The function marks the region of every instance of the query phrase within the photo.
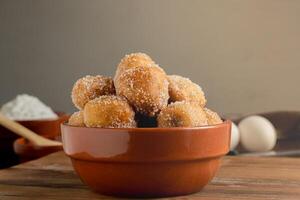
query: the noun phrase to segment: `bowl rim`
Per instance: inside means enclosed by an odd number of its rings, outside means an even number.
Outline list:
[[[41,122],[54,122],[62,120],[64,117],[68,116],[68,114],[64,112],[55,111],[54,113],[57,114],[57,118],[45,118],[39,119],[41,118],[37,119],[21,120],[13,120],[19,123],[26,123]]]
[[[175,131],[184,130],[200,130],[216,128],[221,128],[227,126],[232,123],[232,121],[227,119],[221,123],[213,125],[209,125],[194,127],[166,127],[168,128],[154,127],[136,128],[110,128],[92,127],[82,127],[69,125],[66,121],[62,123],[61,122],[61,127],[73,128],[85,130],[87,129],[90,130],[108,130],[113,131],[111,130],[122,131],[155,131],[155,132],[171,130]]]

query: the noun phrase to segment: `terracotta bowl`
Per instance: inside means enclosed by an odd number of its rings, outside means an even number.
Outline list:
[[[35,132],[40,135],[44,136],[44,137],[53,139],[54,138],[60,135],[61,130],[60,129],[60,124],[68,119],[69,116],[66,114],[61,112],[57,112],[55,113],[59,116],[58,117],[57,119],[52,119],[46,120],[48,119],[36,120],[32,120],[16,121],[21,124],[27,128]]]
[[[54,120],[46,120],[48,119],[39,120],[17,121],[21,124],[31,130],[42,136],[47,138],[56,140],[60,140],[61,131],[60,128],[60,124],[68,119],[69,117],[66,113],[57,112],[58,118]],[[23,138],[19,138],[14,141],[13,145],[14,151],[19,157],[19,162],[23,162],[39,158],[62,149],[61,147],[42,147],[44,148],[34,146],[31,142],[28,141]]]
[[[35,149],[35,151],[30,153],[29,151],[32,150],[31,146],[26,143],[22,143],[19,139],[16,143],[16,141],[19,137],[19,136],[4,127],[0,126],[0,168],[5,168],[19,163],[20,161],[24,161],[30,159],[35,159],[41,156],[36,157],[37,154],[43,156],[47,154],[36,153],[42,149],[38,149],[40,150]],[[61,112],[57,112],[59,118],[54,120],[38,120],[16,121],[19,123],[38,134],[51,139],[54,139],[60,136],[60,124],[68,119],[69,116]]]
[[[21,162],[25,162],[42,157],[55,152],[63,150],[64,149],[60,146],[56,146],[42,147],[36,146],[31,142],[27,140],[24,138],[18,138],[14,143],[14,150],[17,155],[19,155],[19,161]]]
[[[219,125],[191,128],[136,128],[118,129],[74,127],[62,123],[62,140],[65,153],[71,158],[74,169],[82,180],[85,183],[92,189],[102,194],[115,196],[130,197],[155,197],[174,196],[188,194],[196,192],[200,190],[213,178],[220,165],[221,157],[229,152],[231,121],[226,121]]]

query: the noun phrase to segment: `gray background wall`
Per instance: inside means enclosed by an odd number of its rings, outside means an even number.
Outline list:
[[[244,113],[277,110],[300,110],[299,76],[300,72],[300,1],[292,0],[209,0],[205,1],[195,0],[153,0],[149,1],[139,0],[91,0],[87,1],[73,0],[30,0],[24,1],[0,0],[0,105],[20,93],[27,93],[35,95],[57,110],[70,111],[74,110],[70,100],[70,90],[74,81],[83,75],[94,74],[113,75],[117,64],[124,54],[139,51],[146,52],[170,74],[181,74],[200,84],[206,92],[210,107],[222,113]]]

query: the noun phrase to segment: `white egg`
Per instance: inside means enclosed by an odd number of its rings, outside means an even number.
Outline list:
[[[234,150],[237,146],[239,144],[240,138],[240,134],[238,128],[235,124],[236,123],[232,123],[231,130],[231,139],[230,146],[230,150]]]
[[[244,119],[240,122],[238,126],[240,134],[240,138],[242,146],[247,150],[251,152],[255,152],[266,151],[273,149],[276,143],[277,138],[275,129],[271,122],[267,119],[263,117],[259,116],[249,116]]]

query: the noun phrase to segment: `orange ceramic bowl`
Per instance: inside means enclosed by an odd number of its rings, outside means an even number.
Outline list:
[[[19,156],[19,161],[21,162],[25,162],[39,158],[55,152],[63,150],[61,146],[48,146],[42,147],[34,145],[33,143],[29,141],[24,138],[18,138],[18,139],[14,141],[14,149],[15,153]]]
[[[26,143],[22,142],[19,136],[11,131],[0,125],[0,168],[5,168],[17,164],[22,161],[30,160],[34,158],[39,158],[35,155],[46,155],[44,154],[40,154],[36,152],[29,152],[32,150],[31,146]],[[60,118],[54,119],[31,120],[17,121],[19,123],[29,129],[42,136],[47,138],[54,139],[60,137],[60,124],[68,119],[69,115],[62,112],[55,112]],[[36,147],[34,151],[39,151],[42,149],[36,149]]]
[[[65,121],[70,117],[66,114],[61,112],[56,112],[59,118],[55,119],[44,119],[38,120],[16,121],[41,136],[51,139],[56,140],[60,140],[61,131],[60,126],[61,123]],[[63,148],[55,147],[38,147],[34,146],[31,142],[28,141],[23,138],[19,138],[14,141],[13,145],[14,151],[19,157],[20,162],[23,162],[39,158],[40,157],[44,156],[57,151],[61,150]]]
[[[82,180],[86,184],[95,191],[107,195],[129,197],[158,197],[182,195],[196,192],[201,190],[214,176],[220,165],[221,157],[229,152],[231,121],[225,121],[224,123],[216,125],[192,128],[126,128],[122,129],[104,128],[96,128],[74,127],[62,123],[62,140],[65,153],[71,158],[74,169]]]

